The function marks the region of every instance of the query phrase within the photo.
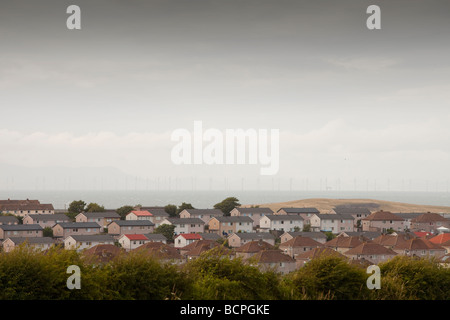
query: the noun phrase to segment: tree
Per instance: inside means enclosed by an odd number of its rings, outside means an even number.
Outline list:
[[[175,205],[169,204],[164,207],[165,212],[169,214],[170,217],[174,217],[177,216],[177,206]]]
[[[50,227],[45,227],[43,230],[43,237],[53,237],[53,229]]]
[[[163,234],[167,239],[168,241],[172,241],[174,237],[174,235],[175,225],[166,224],[162,224],[156,228],[153,233]]]
[[[117,209],[116,208],[116,212],[121,218],[121,220],[124,220],[126,215],[135,209],[133,208],[135,207],[128,205],[126,205],[121,207]]]
[[[235,208],[240,206],[239,200],[235,197],[228,197],[221,202],[214,205],[214,208],[217,209],[221,210],[224,214],[225,216],[229,216],[231,211]]]
[[[196,209],[191,205],[193,204],[183,202],[178,208],[177,213],[178,214],[180,214],[183,210],[188,209]]]
[[[78,214],[85,211],[85,208],[86,204],[84,201],[80,200],[78,201],[72,201],[69,206],[68,211],[69,214]]]
[[[307,223],[305,224],[304,225],[302,231],[305,232],[311,232],[311,225]]]
[[[100,206],[99,204],[95,203],[88,203],[90,204],[86,207],[85,211],[90,212],[104,212],[105,210],[104,206]]]
[[[327,241],[329,241],[335,238],[336,236],[336,235],[329,231],[323,233],[326,235],[327,239]]]

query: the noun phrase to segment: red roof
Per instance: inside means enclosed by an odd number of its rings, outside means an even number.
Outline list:
[[[125,236],[129,239],[134,241],[135,240],[148,240],[148,239],[145,235],[141,234],[125,234]]]
[[[431,234],[432,233],[421,231],[420,232],[418,231],[413,233],[420,238],[426,237],[427,236]]]
[[[446,241],[450,241],[450,233],[442,233],[428,240],[431,242],[437,244],[442,244],[448,242]]]
[[[148,211],[130,211],[133,213],[137,216],[152,216],[152,214]]]
[[[185,238],[187,240],[198,240],[202,239],[201,235],[193,233],[188,233],[190,234],[182,234],[178,235],[181,236]]]

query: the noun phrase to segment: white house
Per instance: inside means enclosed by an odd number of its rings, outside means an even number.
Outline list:
[[[142,234],[124,234],[119,237],[118,241],[122,248],[123,248],[127,251],[132,250],[140,246],[149,242],[152,242],[148,239],[146,235]]]
[[[303,220],[304,220],[301,216],[297,215],[266,215],[260,219],[260,230],[264,232],[272,230],[289,231],[296,231],[297,227],[300,232],[303,228]]]
[[[174,247],[179,248],[184,247],[194,242],[202,239],[202,236],[199,234],[193,233],[190,233],[186,234],[180,234],[174,238]]]
[[[161,226],[163,224],[167,224],[174,225],[175,227],[175,231],[174,229],[175,234],[191,233],[202,233],[204,232],[205,222],[202,220],[198,218],[166,218],[161,222]]]
[[[110,235],[69,235],[64,240],[64,245],[65,249],[72,250],[76,249],[78,251],[84,250],[100,244],[110,244],[114,245],[114,238]]]

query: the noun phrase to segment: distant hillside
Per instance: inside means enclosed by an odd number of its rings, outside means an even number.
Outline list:
[[[268,207],[275,211],[283,207],[314,207],[323,213],[329,212],[331,210],[336,206],[362,206],[366,207],[373,212],[378,210],[382,210],[394,212],[425,212],[446,213],[450,213],[450,207],[444,206],[420,205],[396,202],[370,199],[336,199],[316,198],[314,199],[294,200],[289,202],[271,203],[259,204],[260,207]],[[251,205],[243,205],[243,207],[248,207]]]

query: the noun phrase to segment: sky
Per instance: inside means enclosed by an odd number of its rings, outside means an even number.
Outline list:
[[[25,188],[31,182],[47,180],[47,188],[53,187],[51,181],[77,179],[83,170],[87,180],[115,177],[119,188],[125,176],[142,180],[171,179],[205,187],[229,183],[239,189],[246,180],[246,188],[255,188],[258,183],[278,181],[286,188],[293,187],[359,189],[369,188],[398,189],[406,183],[420,189],[448,190],[450,175],[450,19],[450,2],[409,0],[374,1],[230,0],[29,1],[0,1],[0,151],[0,189],[16,184],[15,188]],[[173,131],[182,127],[192,132],[195,121],[202,121],[204,129],[280,129],[279,171],[273,176],[260,176],[260,165],[175,165],[171,159],[171,151],[175,144],[170,138]],[[68,30],[66,8],[73,3],[81,7],[81,30]],[[366,8],[373,3],[381,7],[381,30],[368,30]]]

